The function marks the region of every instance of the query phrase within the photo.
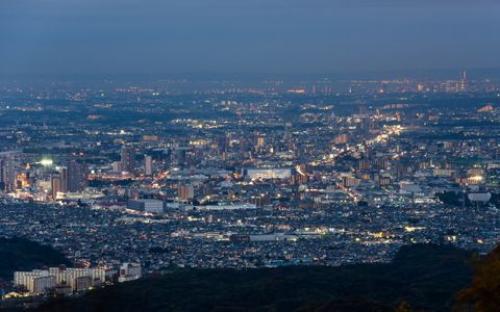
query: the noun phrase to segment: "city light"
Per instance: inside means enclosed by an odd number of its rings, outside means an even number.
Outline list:
[[[45,167],[51,167],[53,164],[53,160],[49,158],[43,158],[40,162],[41,165]]]

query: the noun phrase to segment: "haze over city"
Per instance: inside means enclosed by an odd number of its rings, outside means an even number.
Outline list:
[[[498,312],[500,301],[500,125],[500,2],[491,0],[329,0],[0,0],[0,311],[233,312],[407,312],[411,311]]]
[[[0,66],[3,74],[85,75],[154,74],[170,75],[179,74],[333,74],[360,78],[372,72],[404,73],[449,70],[498,69],[497,57],[500,53],[500,42],[497,38],[500,22],[498,18],[500,3],[492,0],[468,1],[355,0],[351,1],[299,0],[242,1],[216,0],[135,1],[129,0],[84,1],[50,0],[2,0],[0,4]]]

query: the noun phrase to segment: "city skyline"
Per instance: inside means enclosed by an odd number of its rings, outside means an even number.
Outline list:
[[[0,0],[0,311],[177,311],[343,311],[463,311],[498,312],[500,296],[500,197],[500,39],[499,0],[52,0]]]

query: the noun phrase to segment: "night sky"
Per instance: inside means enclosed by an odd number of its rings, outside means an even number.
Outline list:
[[[0,0],[0,74],[121,74],[243,73],[315,74],[320,73],[353,73],[444,69],[500,68],[500,1],[490,0],[398,0],[158,0]]]

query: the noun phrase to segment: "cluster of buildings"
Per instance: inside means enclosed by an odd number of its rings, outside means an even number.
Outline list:
[[[22,152],[16,151],[3,152],[0,156],[0,187],[4,193],[10,193],[13,197],[23,199],[27,198],[42,202],[55,201],[75,193],[82,192],[87,185],[87,177],[88,171],[86,165],[79,162],[73,159],[65,161],[60,165],[55,165],[52,159],[48,158],[35,159],[31,162],[25,158]]]
[[[58,267],[52,267],[45,269],[38,269],[30,271],[15,271],[14,276],[13,285],[22,293],[27,294],[32,296],[53,294],[58,295],[69,295],[86,291],[93,288],[102,286],[106,283],[131,281],[138,279],[142,276],[141,268],[140,264],[124,263],[117,269],[110,269],[103,266],[99,266],[92,268],[68,268],[64,266]]]
[[[85,88],[54,84],[50,89],[32,90],[30,95],[11,89],[0,92],[0,138],[2,142],[0,156],[0,236],[22,236],[56,247],[75,263],[110,266],[125,262],[141,263],[145,272],[156,272],[170,266],[211,268],[220,267],[240,268],[300,264],[337,265],[345,263],[389,261],[398,248],[405,244],[434,242],[487,252],[496,246],[499,237],[500,125],[498,86],[470,80],[464,76],[454,81],[396,81],[348,82],[352,92],[337,93],[333,90],[346,82],[331,86],[325,81],[310,83],[305,86],[267,81],[265,89],[240,88],[224,82],[185,94],[180,82],[129,87],[111,85]],[[455,87],[447,91],[436,87],[443,84]],[[52,279],[40,276],[44,282],[51,283]]]

